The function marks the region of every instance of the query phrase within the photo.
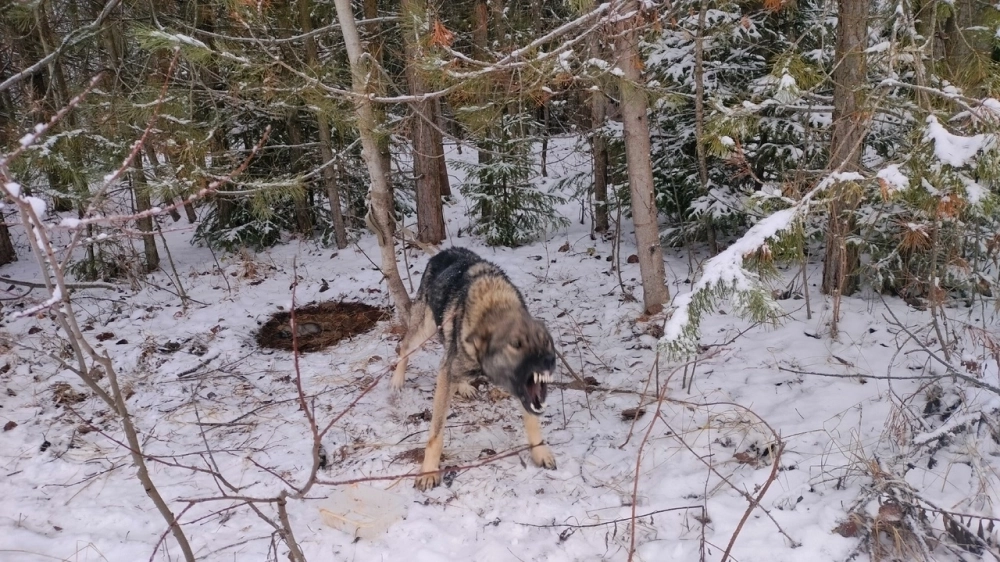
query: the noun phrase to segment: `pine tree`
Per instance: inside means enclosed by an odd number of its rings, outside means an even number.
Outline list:
[[[638,2],[626,2],[625,9],[635,14],[634,21],[623,24],[616,45],[617,54],[616,69],[621,77],[619,88],[631,201],[631,206],[642,282],[644,310],[648,313],[658,313],[669,298],[669,291],[666,284],[664,260],[659,236],[658,211],[655,201],[651,155],[650,133],[647,114],[648,102],[643,88],[639,47],[639,35],[635,30],[625,31],[624,25],[637,27],[643,16]]]
[[[567,220],[556,213],[554,206],[562,202],[560,197],[542,191],[532,184],[537,175],[530,153],[535,139],[521,135],[530,130],[531,118],[522,114],[502,115],[495,129],[497,136],[480,141],[481,150],[489,151],[491,156],[486,163],[458,163],[472,180],[461,189],[471,203],[471,214],[477,218],[472,229],[490,245],[516,247],[533,241],[547,231],[565,226]]]

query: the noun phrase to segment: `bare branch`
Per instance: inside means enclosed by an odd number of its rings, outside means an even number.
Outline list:
[[[116,290],[120,287],[109,283],[95,282],[89,282],[87,283],[66,283],[65,287],[70,290],[97,289]],[[44,283],[11,279],[7,277],[0,277],[0,282],[18,286],[22,286],[32,288],[45,288],[48,286]]]
[[[12,181],[7,169],[9,163],[37,141],[44,134],[69,114],[96,86],[103,77],[103,73],[97,73],[81,93],[74,97],[63,107],[53,115],[47,123],[36,125],[33,131],[20,139],[20,147],[0,159],[0,180],[7,182]]]
[[[60,45],[49,54],[40,60],[10,77],[0,84],[0,92],[5,91],[22,80],[40,71],[62,54],[62,52],[78,43],[91,37],[99,31],[104,21],[119,4],[121,0],[109,0],[95,21],[81,28],[73,30],[65,37]]]

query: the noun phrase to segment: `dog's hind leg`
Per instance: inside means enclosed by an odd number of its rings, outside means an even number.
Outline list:
[[[452,392],[450,385],[449,361],[443,360],[438,374],[433,403],[433,409],[428,440],[421,469],[422,475],[416,478],[414,487],[420,490],[427,490],[440,484],[442,477],[438,471],[443,447],[443,429],[448,410],[449,402]]]
[[[531,447],[531,456],[534,463],[539,466],[548,469],[556,469],[556,461],[550,449],[543,441],[541,427],[539,417],[525,410],[523,413],[523,419],[528,442]]]
[[[395,391],[401,390],[405,382],[405,373],[408,363],[409,355],[417,349],[428,339],[433,336],[436,329],[433,316],[430,309],[422,299],[415,300],[412,306],[406,334],[400,344],[398,359],[391,382],[391,388]]]

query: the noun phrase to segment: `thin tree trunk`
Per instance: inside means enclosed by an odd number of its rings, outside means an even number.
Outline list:
[[[368,42],[370,54],[380,67],[383,62],[384,42],[381,38],[381,25],[378,21],[370,21],[378,18],[378,0],[362,0],[363,17],[367,20],[370,20],[365,26],[368,31],[368,36],[380,38],[377,40]]]
[[[0,95],[0,147],[6,147],[11,139],[10,134],[16,121],[15,110],[8,91],[2,91]],[[0,266],[16,261],[17,257],[7,225],[3,219],[4,214],[0,213]],[[6,72],[0,72],[0,83],[6,78]],[[5,28],[0,28],[5,34],[10,32]]]
[[[323,177],[331,211],[331,215],[337,247],[341,249],[346,248],[348,242],[337,173],[338,167],[332,164],[333,157],[331,129],[325,116],[317,115],[320,140],[320,149],[321,157],[325,166],[323,170]]]
[[[150,210],[151,206],[150,190],[145,175],[141,154],[135,157],[133,161],[133,180],[132,185],[135,201],[136,211],[142,212]],[[153,217],[147,216],[136,221],[139,231],[144,233],[142,237],[145,257],[145,269],[147,273],[156,270],[159,266],[159,256],[153,232]]]
[[[547,177],[547,157],[549,138],[549,121],[550,115],[548,98],[544,97],[541,102],[540,113],[539,111],[542,124],[541,131],[540,174],[543,177]],[[542,35],[544,14],[543,9],[543,0],[532,0],[531,5],[531,20],[534,34],[537,38]]]
[[[834,95],[833,125],[829,169],[847,172],[858,171],[861,151],[866,128],[865,107],[866,62],[865,51],[867,38],[869,1],[865,0],[839,0],[835,64],[833,73]],[[822,287],[823,294],[832,294],[836,299],[853,293],[857,289],[859,258],[856,246],[847,246],[847,238],[855,226],[851,215],[858,201],[842,183],[831,192]]]
[[[45,69],[33,75],[29,83],[29,91],[31,99],[32,119],[37,123],[46,122],[59,106],[56,97],[56,88],[51,88],[53,68],[51,63]],[[46,46],[51,32],[47,28],[47,17],[44,10],[44,6],[40,5],[36,7],[35,28],[37,33],[29,35],[23,43],[28,60],[38,60],[48,55],[49,50]],[[70,187],[62,176],[54,169],[52,164],[46,164],[45,172],[50,188],[56,193],[68,195],[70,191]],[[73,209],[72,198],[55,195],[53,199],[53,209],[57,212],[66,212]]]
[[[633,215],[643,293],[643,305],[646,313],[654,314],[660,311],[669,298],[669,292],[665,282],[665,265],[659,238],[651,159],[651,146],[647,112],[648,100],[642,87],[643,83],[640,69],[641,61],[638,49],[638,33],[623,27],[616,42],[617,52],[616,66],[621,72],[620,88],[621,110]],[[625,12],[637,12],[639,8],[637,0],[627,2]],[[629,26],[631,22],[622,22],[622,26]]]
[[[186,163],[178,159],[176,155],[172,154],[168,151],[166,154],[167,159],[171,166],[175,171],[175,176],[179,183],[183,184],[187,178],[195,181],[201,188],[208,184],[202,179],[196,179],[186,172],[180,172],[182,164],[189,168],[194,168],[193,162]],[[179,194],[188,222],[194,224],[197,220],[197,215],[193,202],[187,200],[184,194]],[[222,202],[217,200],[220,206]],[[204,160],[201,165],[205,165]]]
[[[474,57],[481,61],[488,60],[489,51],[488,47],[489,37],[489,6],[487,0],[476,0],[474,7],[474,24],[472,32],[472,42]],[[488,151],[479,149],[477,157],[478,165],[483,166],[489,165],[492,161],[492,154]],[[481,207],[482,211],[481,219],[486,219],[490,217],[492,212],[488,201],[484,201]],[[488,102],[484,95],[477,102],[482,105]]]
[[[704,99],[705,95],[704,82],[704,35],[708,4],[708,0],[702,0],[698,20],[698,35],[695,42],[695,105],[696,151],[698,163],[700,184],[703,192],[708,194],[709,184],[707,158],[704,140],[705,135],[704,114]],[[718,253],[718,248],[715,227],[710,213],[705,213],[703,219],[710,251],[714,255]]]
[[[593,186],[595,203],[594,208],[594,231],[600,233],[607,232],[609,228],[608,201],[609,157],[607,139],[600,131],[606,122],[607,112],[607,102],[604,92],[594,88],[590,93],[591,125],[591,141],[594,181]],[[600,59],[604,56],[599,37],[593,33],[589,39],[590,56]]]
[[[63,140],[64,153],[69,163],[69,172],[75,193],[78,218],[83,218],[90,199],[90,191],[82,172],[84,168],[80,138],[71,137]],[[68,104],[71,98],[62,62],[58,57],[49,63],[50,73],[53,79],[55,99],[54,107],[61,108]],[[35,15],[42,46],[46,56],[52,53],[59,42],[51,26],[45,2],[38,5]],[[87,244],[85,253],[87,265],[84,269],[84,277],[91,280],[97,279],[103,274],[95,252],[96,244]],[[69,130],[76,130],[78,125],[76,112],[68,112],[65,118],[65,123],[61,125]],[[91,224],[86,224],[87,237],[93,238],[95,227]]]
[[[154,177],[159,178],[160,174],[159,168],[160,164],[158,155],[154,146],[148,138],[143,148],[144,148],[147,158],[153,167],[152,172]],[[162,198],[164,207],[170,207],[169,213],[174,222],[180,220],[181,216],[174,204],[174,198],[172,191],[168,191]]]
[[[543,101],[541,106],[542,124],[541,133],[540,174],[543,177],[548,177],[547,170],[547,157],[549,138],[549,122],[550,114],[548,101]]]
[[[446,124],[442,115],[441,102],[440,98],[436,98],[433,102],[434,106],[435,121],[439,127],[433,131],[437,138],[436,142],[442,147],[442,156],[438,161],[440,180],[440,193],[442,197],[450,197],[452,193],[450,186],[450,179],[448,173],[446,161],[443,154],[443,135],[441,131],[445,130]],[[456,143],[460,155],[461,153],[461,145]]]
[[[302,145],[304,140],[298,107],[293,106],[285,119],[285,126],[290,145],[288,152],[291,160],[290,165],[291,171],[302,177],[304,171],[307,167],[305,152]],[[299,233],[310,239],[313,233],[313,224],[312,209],[309,203],[311,198],[311,189],[310,184],[307,180],[299,189],[295,189],[292,194],[296,227]],[[295,25],[294,20],[297,15],[301,23],[301,16],[302,4],[293,5],[293,0],[284,0],[275,10],[278,24],[277,35],[279,39],[287,39]],[[296,65],[300,58],[288,42],[281,44],[281,56],[290,65]]]
[[[287,117],[286,124],[291,145],[290,151],[292,158],[291,168],[294,172],[299,173],[303,172],[305,155],[302,148],[303,138],[299,121],[299,113],[297,110]],[[309,204],[309,187],[307,182],[293,197],[297,227],[299,232],[307,237],[311,237],[313,233],[313,227],[312,210]]]
[[[342,207],[340,192],[335,167],[332,163],[333,158],[332,139],[331,131],[328,119],[318,109],[316,115],[320,144],[320,151],[323,168],[322,174],[324,185],[329,201],[332,221],[337,248],[342,249],[347,246],[347,236]],[[313,27],[311,16],[311,0],[299,0],[299,17],[302,33],[308,33],[312,31]],[[320,65],[316,41],[311,35],[305,38],[306,62],[312,69],[318,69]]]
[[[445,239],[445,231],[441,195],[441,167],[438,163],[444,158],[441,135],[437,134],[434,111],[435,103],[431,100],[411,102],[411,141],[416,192],[417,236],[421,242],[436,244]],[[424,94],[428,89],[417,67],[421,55],[419,43],[423,30],[413,27],[423,23],[427,15],[427,0],[402,0],[402,11],[404,19],[404,44],[406,55],[406,75],[411,96]]]
[[[946,71],[951,81],[967,89],[967,95],[986,95],[986,92],[969,93],[968,89],[981,87],[985,79],[989,77],[991,70],[991,52],[994,33],[985,32],[982,23],[987,16],[986,11],[994,7],[986,3],[975,0],[958,0],[951,4],[953,10],[945,25],[946,32],[943,46],[946,54]]]
[[[220,108],[214,99],[213,91],[223,87],[216,69],[209,64],[199,65],[195,81],[201,83],[193,88],[191,102],[195,109],[195,119],[205,123],[213,122],[212,112]],[[214,168],[225,169],[228,159],[228,136],[223,134],[214,134],[210,137],[205,157],[196,167],[209,172],[208,159]],[[215,48],[215,39],[210,35],[216,33],[216,17],[213,5],[208,3],[189,1],[193,7],[195,19],[194,28],[211,34],[204,39],[210,48]],[[232,188],[227,182],[218,191],[209,197],[214,203],[219,226],[224,229],[231,225],[235,205],[232,199],[223,196],[221,192],[228,191]],[[208,184],[203,174],[196,178],[193,191],[197,192]],[[189,221],[194,223],[197,219],[194,210],[190,205],[185,205]],[[199,92],[207,99],[203,104],[196,97]]]
[[[396,317],[402,321],[408,316],[411,301],[399,274],[395,253],[395,233],[394,205],[388,176],[389,172],[381,155],[376,136],[377,123],[376,116],[371,100],[366,96],[367,86],[364,81],[366,74],[361,62],[362,47],[351,5],[351,0],[335,0],[335,5],[351,66],[352,84],[358,116],[357,125],[362,144],[362,154],[370,174],[371,184],[370,192],[371,196],[369,225],[375,231],[381,252],[382,272],[386,279],[390,295],[396,306]]]
[[[0,217],[0,266],[17,261],[17,256],[14,248],[12,242],[8,227],[5,222],[2,222],[2,217]]]

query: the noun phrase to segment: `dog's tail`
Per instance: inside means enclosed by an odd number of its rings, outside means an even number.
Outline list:
[[[440,248],[436,245],[425,243],[419,240],[417,236],[413,231],[406,227],[400,227],[399,232],[401,237],[404,242],[409,241],[417,246],[430,256],[433,256],[440,252]]]

